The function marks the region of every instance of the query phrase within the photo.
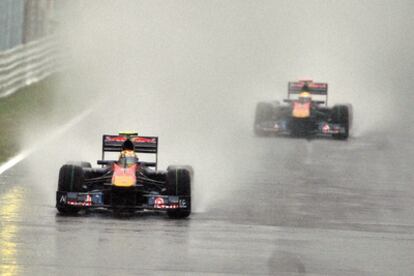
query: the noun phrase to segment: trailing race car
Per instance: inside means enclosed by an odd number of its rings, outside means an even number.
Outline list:
[[[169,166],[166,171],[157,171],[158,155],[158,137],[149,137],[139,136],[135,133],[121,133],[117,135],[103,135],[102,160],[98,160],[99,168],[92,168],[91,164],[87,162],[68,163],[60,167],[58,189],[56,195],[56,207],[61,214],[77,214],[81,209],[100,208],[107,208],[119,213],[130,213],[141,210],[149,210],[166,211],[170,218],[187,218],[191,212],[191,186],[193,171],[190,166]],[[136,153],[155,154],[155,162],[147,162],[139,160]],[[105,152],[119,152],[119,160],[105,160]]]
[[[288,104],[281,105],[278,101],[274,102],[259,102],[256,107],[254,126],[255,133],[259,136],[265,136],[269,134],[300,136],[331,136],[334,138],[344,140],[348,138],[352,119],[352,105],[336,105],[331,108],[327,106],[328,94],[328,85],[325,83],[316,83],[306,80],[307,81],[289,82],[288,87],[288,98],[283,101]],[[314,96],[324,98],[321,100],[316,100],[312,98]],[[292,95],[299,95],[295,98],[291,98]]]

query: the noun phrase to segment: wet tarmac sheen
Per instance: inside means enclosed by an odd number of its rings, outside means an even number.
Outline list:
[[[247,137],[248,142],[253,143],[258,150],[248,153],[233,149],[237,158],[256,162],[240,162],[236,168],[245,173],[235,179],[237,190],[223,183],[222,196],[217,198],[204,212],[195,213],[187,220],[171,220],[162,214],[147,214],[126,218],[117,218],[106,212],[87,213],[74,217],[59,216],[54,208],[53,193],[55,183],[44,183],[46,189],[31,184],[31,176],[24,162],[0,177],[0,275],[8,275],[221,275],[412,275],[414,271],[414,256],[413,173],[409,170],[412,151],[404,139],[372,134],[345,142],[338,141]]]

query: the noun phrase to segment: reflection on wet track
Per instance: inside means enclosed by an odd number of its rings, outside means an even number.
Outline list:
[[[19,228],[16,222],[21,216],[20,211],[24,200],[22,188],[17,186],[12,188],[8,193],[0,194],[0,219],[1,217],[0,226],[1,224],[0,233],[0,258],[1,262],[0,267],[0,275],[9,276],[18,275],[17,267],[18,267],[17,261],[19,233],[18,232]]]

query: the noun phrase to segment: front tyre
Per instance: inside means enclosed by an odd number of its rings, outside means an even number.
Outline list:
[[[262,129],[261,124],[261,123],[272,120],[273,114],[273,106],[271,103],[263,102],[259,102],[256,106],[255,114],[254,127],[254,131],[256,136],[261,136],[259,137],[266,136],[267,132]]]
[[[83,168],[92,168],[92,166],[90,162],[84,161],[71,161],[66,164],[68,165],[72,165],[79,166]]]
[[[332,108],[331,117],[331,121],[344,127],[345,131],[343,133],[333,134],[333,138],[340,140],[344,140],[348,139],[349,135],[349,130],[351,118],[350,109],[347,105],[337,105]]]
[[[187,218],[191,213],[191,184],[193,172],[192,168],[188,166],[169,166],[167,169],[167,178],[166,185],[167,189],[166,193],[169,195],[184,197],[186,198],[186,208],[182,208],[177,210],[168,210],[167,213],[170,218],[179,219]]]
[[[62,166],[59,172],[58,192],[81,192],[84,179],[83,170],[81,166],[67,164]],[[79,212],[80,208],[72,206],[61,205],[58,198],[56,200],[56,207],[58,211],[62,214],[75,214]]]
[[[75,215],[79,213],[80,209],[76,207],[66,206],[64,207],[58,206],[56,207],[60,214],[63,215]]]

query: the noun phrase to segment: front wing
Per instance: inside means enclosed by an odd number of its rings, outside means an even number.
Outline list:
[[[145,203],[138,204],[131,206],[115,206],[108,204],[104,204],[104,193],[100,191],[86,192],[68,192],[56,191],[56,207],[67,207],[92,208],[107,208],[122,207],[130,209],[145,210],[160,210],[183,209],[188,209],[190,202],[190,196],[183,196],[161,195],[145,195],[141,196],[145,199]]]
[[[261,131],[278,135],[291,135],[292,131],[289,127],[289,121],[286,119],[282,120],[274,121],[266,121],[256,124],[255,128]],[[324,137],[333,135],[338,134],[343,134],[347,131],[344,125],[322,121],[316,124],[315,123],[315,128],[311,129],[308,134],[313,135]]]

